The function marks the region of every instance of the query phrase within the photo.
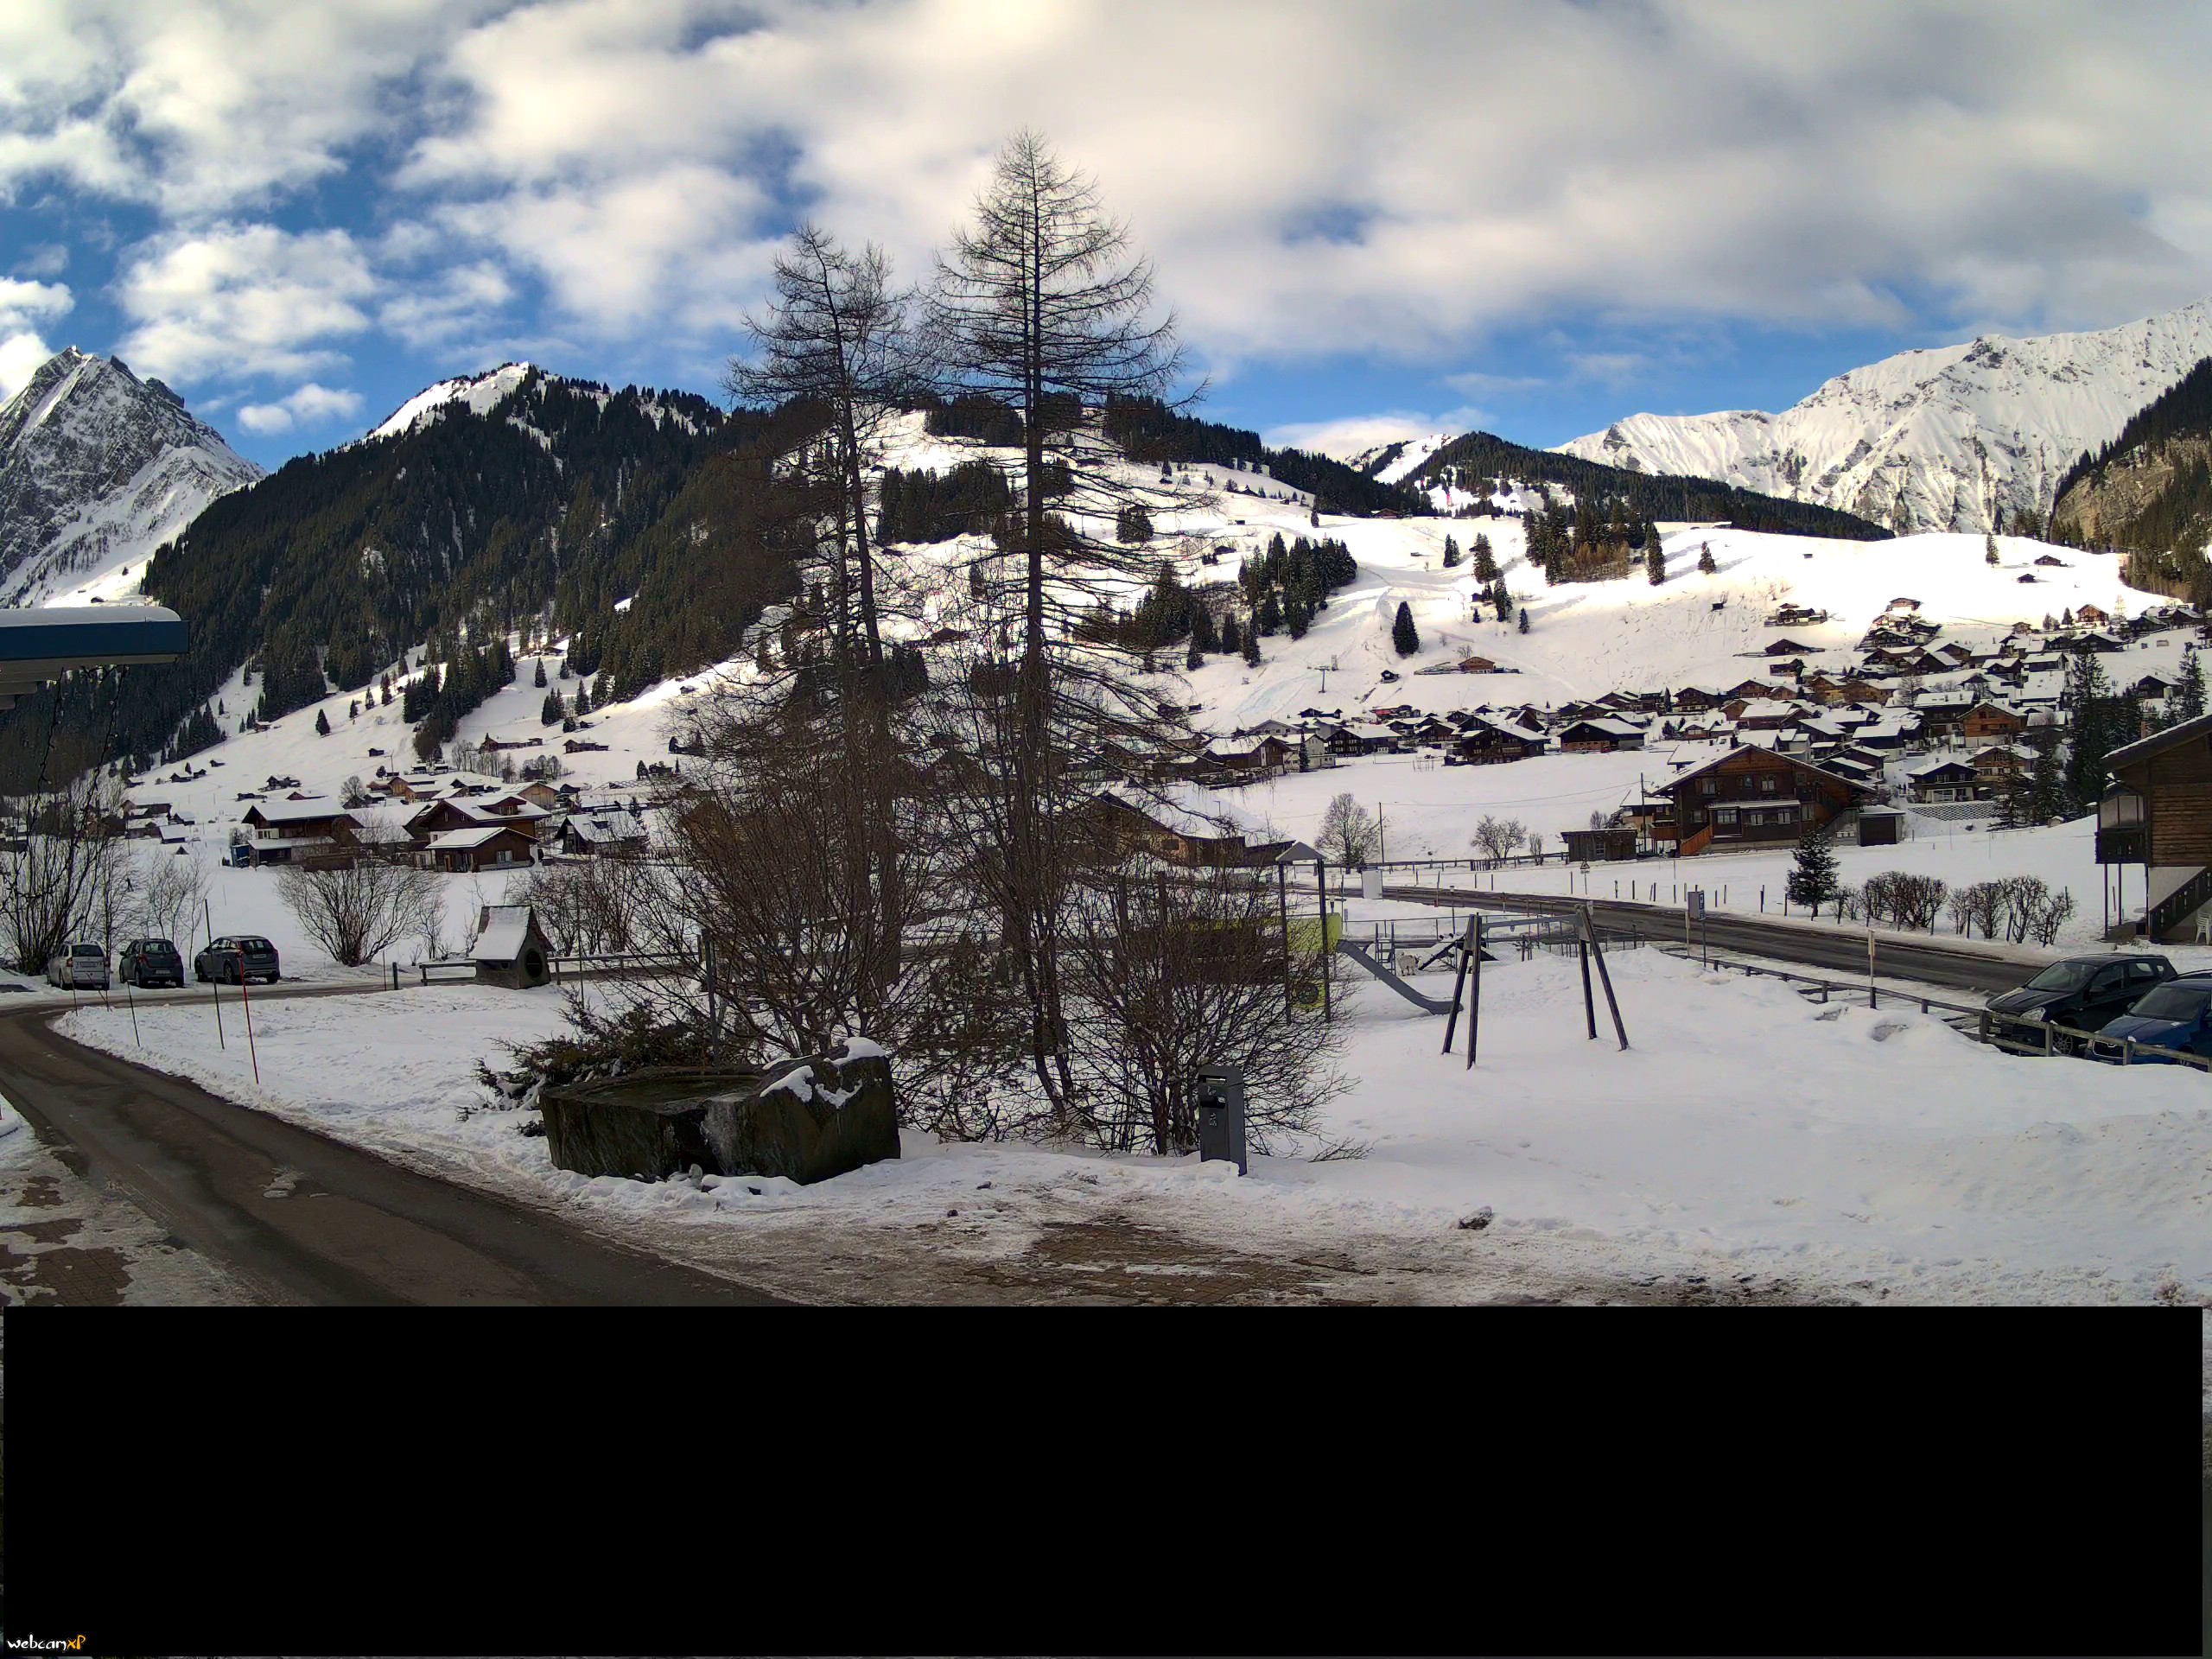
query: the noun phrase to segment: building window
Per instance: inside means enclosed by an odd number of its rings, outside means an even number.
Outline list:
[[[1713,797],[1716,792],[1716,785],[1715,780],[1708,779],[1700,781],[1700,794],[1706,797]]]
[[[1762,774],[1760,780],[1760,787],[1763,792],[1771,794],[1776,787],[1776,780],[1773,773]]]
[[[1715,810],[1713,816],[1716,825],[1733,825],[1737,820],[1737,809],[1731,807],[1721,807]]]

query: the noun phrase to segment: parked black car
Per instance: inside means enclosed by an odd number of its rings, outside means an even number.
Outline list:
[[[123,982],[142,988],[183,985],[183,963],[175,943],[166,938],[143,938],[127,942],[118,957],[118,976]]]
[[[252,979],[263,979],[274,983],[280,978],[277,950],[269,940],[255,936],[225,936],[213,939],[196,955],[194,961],[195,980],[238,983]]]
[[[1986,1007],[2008,1038],[2039,1043],[2044,1039],[2043,1026],[2047,1023],[2095,1033],[2158,985],[2177,976],[2172,963],[2161,955],[2133,952],[2069,957],[2051,964],[2022,987],[1991,998]],[[2068,1053],[2079,1052],[2082,1046],[2077,1039],[2061,1039],[2052,1046]]]

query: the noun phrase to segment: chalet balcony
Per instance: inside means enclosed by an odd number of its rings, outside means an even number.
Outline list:
[[[2150,863],[2151,846],[2145,800],[2141,791],[2125,783],[2116,782],[2108,787],[2100,801],[2095,840],[2095,859],[2100,865]]]
[[[2149,861],[2150,842],[2147,826],[2138,824],[2108,827],[2100,825],[2095,834],[2095,861],[2101,865],[2126,864],[2145,864]]]

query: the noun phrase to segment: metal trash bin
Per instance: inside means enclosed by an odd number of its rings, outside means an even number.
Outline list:
[[[1198,1066],[1193,1075],[1192,1089],[1197,1108],[1200,1161],[1218,1160],[1235,1162],[1240,1176],[1248,1173],[1245,1112],[1245,1084],[1242,1068],[1232,1065],[1217,1064]]]

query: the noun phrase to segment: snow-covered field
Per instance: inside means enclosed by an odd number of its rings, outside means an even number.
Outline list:
[[[721,1249],[752,1230],[937,1230],[950,1209],[965,1214],[958,1249],[969,1260],[1020,1257],[1049,1217],[1109,1216],[1224,1248],[1273,1255],[1318,1250],[1394,1267],[1401,1294],[1448,1301],[1479,1293],[1505,1265],[1551,1286],[1625,1288],[1654,1279],[1766,1286],[1790,1294],[1936,1301],[2201,1301],[2212,1295],[2212,1094],[2195,1071],[2008,1059],[1916,1013],[1809,1005],[1773,983],[1725,979],[1650,950],[1611,956],[1632,1047],[1584,1039],[1573,963],[1541,958],[1486,969],[1478,1066],[1437,1053],[1441,1026],[1365,982],[1344,987],[1351,1090],[1329,1110],[1326,1135],[1368,1143],[1365,1157],[1314,1163],[1287,1148],[1236,1181],[1224,1166],[1027,1147],[943,1145],[909,1132],[904,1158],[804,1190],[778,1181],[643,1184],[554,1171],[543,1139],[518,1135],[521,1113],[486,1110],[472,1065],[558,1023],[557,997],[465,985],[257,1004],[258,1090],[239,1044],[220,1051],[207,1007],[140,1006],[138,1047],[123,1009],[83,1009],[63,1020],[67,1035],[188,1075],[226,1095],[448,1176],[531,1198],[682,1253]],[[1459,1227],[1487,1205],[1495,1218],[1480,1230]]]

